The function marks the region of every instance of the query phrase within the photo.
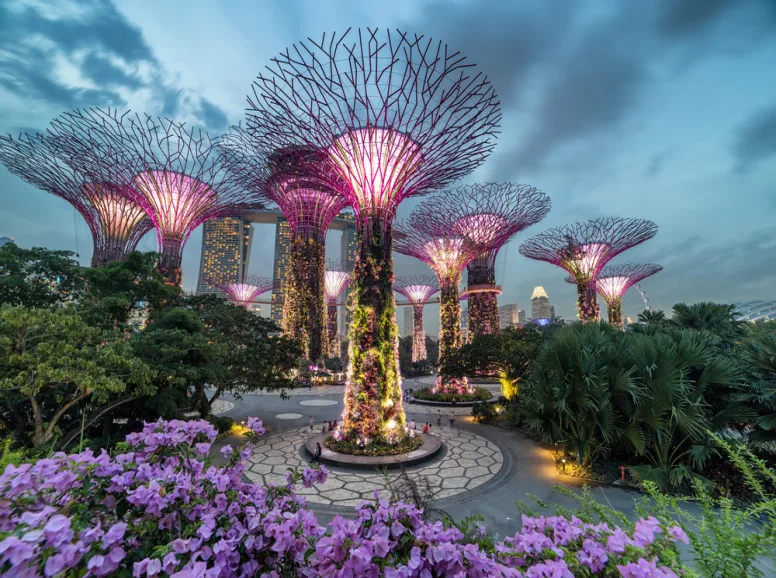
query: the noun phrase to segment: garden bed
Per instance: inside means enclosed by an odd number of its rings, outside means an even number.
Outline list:
[[[370,456],[374,457],[387,456],[391,456],[409,453],[419,448],[423,445],[423,439],[419,436],[410,437],[406,436],[400,441],[394,445],[382,443],[370,443],[361,447],[357,442],[342,440],[338,441],[332,436],[327,436],[324,441],[324,446],[333,451],[333,452],[357,456]]]
[[[413,392],[412,396],[413,402],[421,404],[447,406],[465,406],[474,404],[483,401],[489,401],[494,399],[493,394],[485,388],[479,387],[472,387],[472,393],[467,394],[455,393],[437,393],[431,388],[424,388]]]
[[[434,458],[444,447],[441,441],[438,437],[429,434],[417,433],[415,437],[421,439],[421,444],[417,448],[406,453],[391,455],[356,455],[337,452],[329,448],[326,443],[326,438],[332,437],[327,433],[319,433],[308,439],[303,446],[309,456],[315,455],[317,450],[317,444],[321,444],[322,448],[321,454],[317,461],[323,464],[346,468],[372,470],[395,469],[414,466]]]

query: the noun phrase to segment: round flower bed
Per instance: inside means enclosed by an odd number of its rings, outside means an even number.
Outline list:
[[[438,393],[431,388],[426,388],[413,392],[413,398],[424,401],[431,401],[451,403],[452,402],[462,402],[469,403],[489,400],[493,397],[492,393],[485,388],[481,387],[473,387],[470,393]]]
[[[324,444],[327,448],[335,452],[344,454],[360,456],[389,456],[405,454],[409,453],[419,448],[423,445],[423,441],[420,436],[410,436],[408,435],[393,445],[382,442],[371,441],[362,445],[359,441],[336,440],[333,436],[329,436],[325,439]]]

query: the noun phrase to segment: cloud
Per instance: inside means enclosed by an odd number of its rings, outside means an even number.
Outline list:
[[[651,157],[650,161],[645,169],[644,174],[647,177],[651,178],[657,176],[663,169],[666,162],[672,155],[671,151],[666,150],[655,154]]]
[[[738,130],[735,135],[732,147],[732,152],[737,164],[736,169],[740,172],[745,172],[761,161],[776,155],[776,105],[758,111],[745,122]]]
[[[204,124],[209,131],[218,132],[224,131],[228,125],[228,118],[224,110],[214,104],[205,98],[201,98],[200,102],[201,112],[201,117]]]
[[[733,0],[683,0],[678,2],[670,0],[658,23],[660,31],[667,35],[679,35],[701,28],[719,16],[734,4]]]

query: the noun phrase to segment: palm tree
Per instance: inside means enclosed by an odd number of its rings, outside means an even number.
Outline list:
[[[650,310],[648,309],[638,314],[638,322],[642,323],[648,326],[662,327],[666,325],[667,320],[663,311],[659,310]]]
[[[770,334],[755,335],[744,341],[739,349],[745,370],[749,379],[744,392],[738,397],[752,409],[754,416],[751,422],[751,428],[747,437],[754,446],[776,442],[776,335]]]
[[[746,333],[744,323],[737,319],[734,305],[719,304],[708,302],[700,302],[689,305],[684,303],[675,304],[670,324],[680,328],[701,331],[706,330],[718,335],[722,340],[725,346],[730,347],[742,338]]]

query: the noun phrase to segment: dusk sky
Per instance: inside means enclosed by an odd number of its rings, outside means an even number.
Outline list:
[[[531,261],[518,254],[519,243],[530,235],[565,223],[605,216],[642,217],[654,220],[660,228],[656,238],[618,257],[615,262],[656,262],[665,270],[642,283],[654,308],[669,310],[676,302],[776,300],[776,0],[457,1],[391,0],[386,2],[287,0],[275,2],[232,0],[226,2],[166,0],[80,1],[0,0],[0,132],[42,132],[52,118],[73,108],[111,106],[184,120],[217,134],[242,119],[251,82],[273,56],[297,41],[350,27],[391,27],[432,36],[467,55],[491,80],[501,100],[504,120],[495,153],[465,182],[510,181],[534,185],[550,195],[554,207],[546,220],[523,232],[500,252],[496,278],[505,288],[499,304],[514,302],[530,312],[529,298],[535,285],[544,286],[559,315],[574,319],[574,288],[564,282],[565,271],[545,263]],[[64,201],[36,189],[0,168],[0,236],[14,237],[18,245],[77,250],[87,264],[92,242],[82,218]],[[250,272],[271,277],[274,227],[257,226]],[[189,240],[184,259],[184,289],[195,288],[202,236],[198,230]],[[425,264],[397,254],[396,275],[426,273]],[[438,329],[437,306],[426,313],[428,332]],[[634,316],[642,307],[630,294],[623,313]],[[330,234],[330,254],[339,250],[339,234]],[[153,235],[142,240],[140,249],[155,249]],[[398,211],[406,217],[416,201],[406,201]]]

